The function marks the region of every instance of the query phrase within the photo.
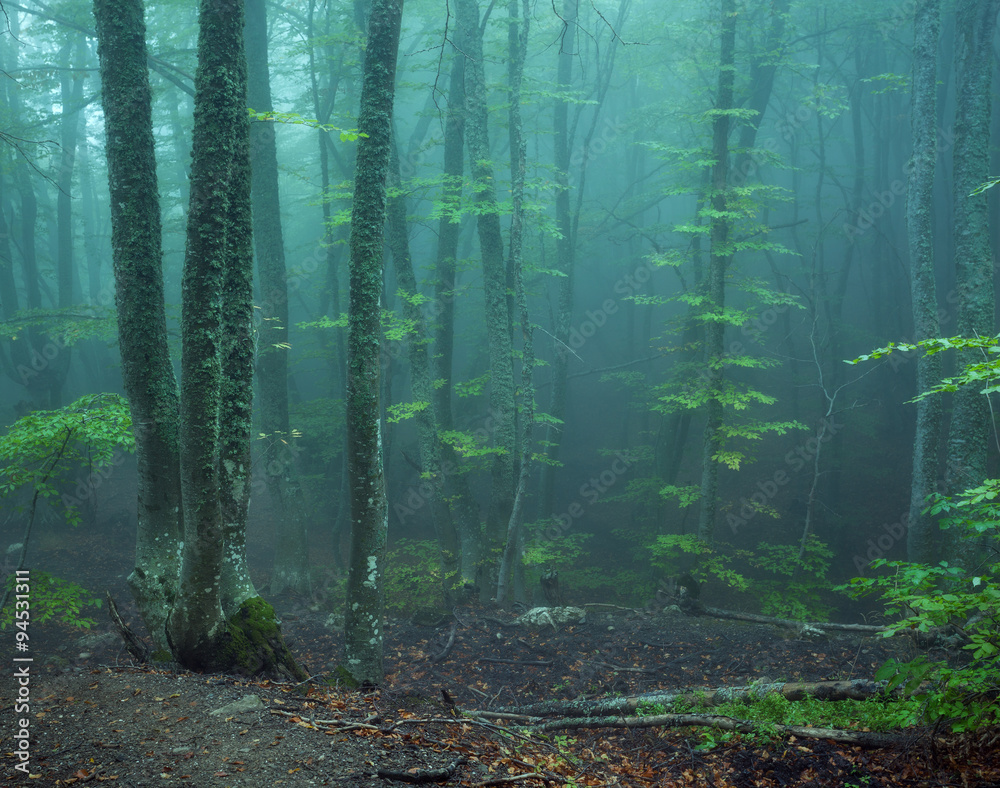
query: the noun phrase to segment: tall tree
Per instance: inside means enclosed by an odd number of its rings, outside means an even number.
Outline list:
[[[958,303],[957,330],[963,336],[994,334],[994,300],[993,261],[989,243],[987,195],[976,191],[989,177],[989,160],[993,39],[1000,0],[959,0],[955,36],[955,68],[957,80],[954,162],[954,238]],[[948,455],[948,486],[951,493],[979,485],[987,476],[987,450],[993,429],[987,400],[973,386],[956,391],[949,434]],[[971,353],[960,356],[960,363],[974,363],[979,360]]]
[[[555,100],[553,116],[554,134],[554,158],[556,189],[554,204],[555,218],[559,233],[556,243],[557,266],[561,274],[559,284],[554,336],[556,343],[551,372],[552,386],[548,411],[554,419],[563,420],[566,412],[567,380],[570,352],[570,332],[572,327],[575,269],[575,241],[571,215],[570,168],[571,164],[569,114],[573,75],[573,61],[579,54],[575,52],[576,32],[579,0],[564,0],[561,17],[563,28],[561,32],[557,66],[557,88],[560,94]],[[563,424],[556,423],[548,425],[546,439],[548,459],[541,469],[541,498],[538,511],[544,517],[550,516],[554,509],[555,480],[562,437]]]
[[[142,0],[94,0],[100,62],[111,207],[112,248],[123,381],[135,430],[138,473],[138,509],[135,565],[128,582],[141,615],[157,648],[167,648],[165,627],[171,601],[178,589],[180,564],[178,548],[182,529],[177,385],[168,351],[162,272],[161,230]]]
[[[203,0],[200,6],[191,181],[191,197],[183,275],[180,431],[184,540],[180,586],[166,625],[173,656],[186,668],[305,677],[286,648],[273,609],[256,594],[246,570],[245,535],[250,469],[249,441],[252,382],[252,274],[247,76],[244,46],[244,6],[242,0]]]
[[[521,529],[531,467],[532,445],[532,429],[534,421],[534,388],[532,379],[535,361],[532,329],[528,310],[522,271],[524,224],[523,204],[525,185],[526,152],[521,111],[521,93],[530,21],[530,7],[527,0],[523,0],[523,10],[519,10],[518,0],[508,0],[508,33],[509,49],[508,72],[510,95],[508,132],[510,145],[512,209],[509,256],[519,319],[522,331],[521,450],[519,473],[498,574],[496,600],[499,605],[505,602],[510,574],[515,574],[515,594],[525,591],[519,585],[522,538]]]
[[[722,21],[718,84],[713,119],[711,194],[710,257],[706,283],[707,311],[705,332],[706,394],[706,423],[704,428],[701,465],[702,475],[700,498],[701,506],[697,534],[702,541],[711,542],[713,538],[717,500],[719,461],[717,455],[722,446],[724,365],[725,299],[726,273],[731,257],[729,237],[730,218],[727,212],[729,167],[729,138],[734,96],[736,9],[735,0],[721,0]]]
[[[250,125],[250,148],[252,175],[253,232],[259,277],[261,323],[257,375],[260,394],[261,430],[265,434],[264,470],[276,531],[274,566],[269,591],[273,594],[287,589],[304,594],[309,588],[307,527],[302,506],[298,472],[291,447],[293,439],[290,431],[288,393],[288,294],[278,184],[278,168],[274,123],[256,122]],[[267,52],[267,20],[264,0],[247,0],[246,44],[248,71],[248,102],[254,111],[264,113],[273,111]]]
[[[477,223],[483,267],[483,277],[486,306],[485,318],[490,360],[490,412],[493,428],[493,445],[498,450],[493,460],[485,536],[489,564],[487,581],[481,584],[482,590],[491,587],[496,579],[498,553],[502,545],[513,504],[516,443],[516,419],[514,399],[513,354],[508,286],[493,166],[490,156],[486,83],[483,52],[483,27],[480,23],[478,0],[456,0],[456,23],[459,49],[465,54],[466,96],[466,138],[477,211]]]
[[[380,395],[381,296],[383,281],[383,247],[396,69],[403,0],[373,0],[369,14],[358,130],[364,135],[359,139],[351,220],[347,414],[351,509],[351,550],[345,622],[345,658],[347,671],[359,682],[380,683],[383,679],[383,584],[387,523],[387,505],[383,470]]]
[[[409,250],[406,219],[406,196],[402,189],[398,148],[393,139],[389,177],[393,194],[388,203],[388,247],[391,252],[403,316],[413,327],[407,343],[413,399],[421,405],[415,415],[422,477],[433,487],[429,506],[433,525],[438,542],[444,599],[451,602],[453,596],[452,591],[459,577],[460,557],[460,544],[444,486],[442,451],[428,333],[421,307],[420,296]]]
[[[940,0],[921,0],[915,7],[911,117],[913,152],[909,174],[906,211],[910,255],[912,308],[915,341],[940,336],[934,266],[934,250],[931,218],[935,169],[937,158],[937,56],[940,22]],[[932,518],[922,513],[927,497],[937,489],[942,410],[940,397],[925,397],[917,401],[916,430],[914,442],[907,555],[909,561],[930,562],[935,556]],[[917,361],[917,391],[928,391],[941,377],[940,354],[921,354]]]
[[[465,56],[456,50],[451,63],[443,145],[444,182],[442,188],[442,201],[446,207],[439,221],[436,259],[435,302],[438,312],[435,332],[434,357],[437,362],[436,377],[441,383],[436,392],[438,425],[441,430],[454,429],[452,401],[457,259],[462,226],[460,207],[463,190],[466,100],[465,95]],[[459,469],[445,480],[449,496],[453,500],[452,513],[457,522],[461,547],[460,572],[465,584],[475,585],[482,544],[482,534],[479,511],[475,503],[467,475],[463,473],[456,452],[446,443],[442,449],[442,460],[450,467]]]

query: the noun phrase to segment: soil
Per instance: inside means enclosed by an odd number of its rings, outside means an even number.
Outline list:
[[[821,739],[789,738],[779,741],[715,733],[711,742],[696,728],[577,729],[542,736],[517,734],[503,722],[461,718],[461,713],[523,705],[541,700],[627,695],[663,689],[743,685],[761,678],[802,681],[867,678],[890,656],[909,656],[912,644],[894,639],[845,635],[809,641],[779,627],[665,613],[652,614],[589,607],[588,623],[536,630],[502,626],[494,620],[510,614],[465,606],[432,627],[394,619],[387,621],[385,648],[386,682],[367,692],[318,684],[308,687],[134,665],[104,619],[88,634],[51,623],[31,625],[29,777],[16,770],[12,744],[17,721],[12,702],[17,686],[6,666],[0,679],[0,785],[58,786],[104,782],[120,786],[342,786],[380,788],[437,776],[441,785],[696,786],[747,788],[755,786],[1000,786],[1000,756],[989,731],[964,739],[917,731],[890,747],[864,748]],[[274,598],[290,648],[311,674],[327,678],[341,656],[343,639],[328,611],[289,597]],[[123,583],[129,555],[122,550],[121,565],[102,564],[84,584],[91,588],[110,587],[126,619],[137,620]],[[436,662],[454,625],[455,643],[446,657]],[[247,709],[226,708],[235,701],[249,702]],[[63,557],[80,565],[77,551]],[[9,654],[9,631],[2,638]]]

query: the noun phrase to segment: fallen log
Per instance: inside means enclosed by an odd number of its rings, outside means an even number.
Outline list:
[[[831,740],[866,747],[881,747],[892,746],[912,740],[913,734],[882,733],[768,723],[762,724],[720,715],[690,714],[665,714],[638,717],[564,718],[549,721],[528,727],[533,732],[605,727],[624,728],[666,727],[708,727],[744,733],[779,733],[800,738]]]
[[[748,621],[756,623],[772,624],[784,627],[811,630],[827,630],[856,632],[870,634],[878,634],[887,631],[887,627],[878,625],[852,624],[845,624],[833,622],[809,622],[720,609],[695,603],[690,608],[690,614],[695,615],[703,615],[720,619]]]
[[[725,687],[703,690],[687,689],[648,693],[632,697],[566,701],[549,701],[523,706],[502,707],[494,711],[499,713],[535,717],[562,715],[589,717],[634,713],[641,706],[661,705],[667,707],[677,703],[715,705],[760,697],[770,694],[780,694],[790,701],[811,697],[824,700],[865,700],[885,691],[886,682],[857,679],[845,681],[793,682],[758,683],[737,687]]]

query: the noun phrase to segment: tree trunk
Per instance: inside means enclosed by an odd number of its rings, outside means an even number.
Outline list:
[[[177,385],[168,351],[162,272],[161,230],[142,1],[138,0],[95,0],[94,9],[98,36],[111,206],[112,246],[123,382],[135,431],[138,474],[138,510],[135,567],[127,580],[139,611],[158,650],[168,647],[165,628],[170,605],[177,591],[180,570],[179,547],[182,529]]]
[[[909,175],[906,212],[911,265],[911,294],[915,342],[940,336],[934,267],[933,240],[931,216],[937,149],[936,68],[940,21],[940,0],[923,0],[915,7],[911,119],[913,154]],[[924,397],[916,403],[917,407],[907,545],[907,559],[914,562],[931,562],[935,559],[933,519],[922,513],[927,497],[937,491],[938,467],[942,413],[941,397]],[[917,390],[923,393],[941,379],[941,355],[921,354],[917,361]]]
[[[437,325],[435,339],[436,377],[442,382],[436,392],[439,429],[454,430],[452,405],[456,272],[461,225],[460,206],[463,188],[466,102],[465,89],[465,55],[456,51],[452,60],[444,135],[444,183],[442,187],[442,200],[447,207],[439,222],[436,263],[435,306]],[[451,446],[445,444],[442,457],[448,467],[457,469],[446,480],[449,495],[454,501],[452,512],[457,521],[461,546],[460,571],[465,584],[474,585],[482,547],[482,531],[479,512],[466,474],[461,467],[457,454]]]
[[[260,394],[261,431],[265,434],[263,459],[265,481],[274,517],[275,537],[274,565],[269,588],[271,595],[287,589],[300,594],[308,592],[310,586],[307,533],[288,410],[288,298],[278,185],[278,171],[274,123],[255,122],[250,125],[250,150],[252,169],[253,232],[259,277],[260,305],[259,351],[257,376]],[[248,99],[250,108],[258,112],[272,112],[267,53],[267,21],[264,0],[247,0],[247,23],[245,32],[248,70]]]
[[[957,7],[955,58],[958,87],[953,157],[955,206],[954,223],[956,286],[958,297],[957,331],[961,336],[992,335],[994,331],[994,293],[992,259],[989,242],[986,194],[971,194],[989,178],[992,57],[992,43],[1000,0],[960,0]],[[948,448],[948,490],[950,494],[979,485],[987,476],[987,448],[993,430],[988,401],[976,386],[967,386],[955,393]],[[979,363],[983,356],[973,353],[959,354],[959,364]],[[957,556],[973,561],[970,545],[957,545]]]
[[[554,134],[555,218],[559,236],[556,240],[557,269],[563,274],[559,282],[554,331],[555,343],[551,374],[552,386],[548,411],[551,417],[561,420],[565,418],[567,390],[567,373],[571,351],[569,346],[574,294],[575,242],[571,218],[569,172],[571,161],[568,117],[569,109],[569,96],[556,98],[553,111]],[[541,468],[541,488],[538,514],[543,518],[551,517],[555,512],[555,483],[561,446],[563,423],[550,424],[546,429],[547,461]],[[564,0],[562,13],[563,27],[557,66],[557,90],[567,95],[572,88],[574,51],[579,0]]]
[[[509,131],[511,166],[512,214],[510,233],[510,261],[522,335],[522,371],[521,452],[518,480],[508,524],[504,548],[498,574],[496,600],[499,605],[506,601],[508,583],[511,575],[521,566],[521,551],[523,547],[521,528],[524,516],[524,506],[531,467],[532,441],[532,429],[534,421],[534,389],[532,377],[535,362],[532,329],[528,312],[522,272],[523,222],[523,204],[526,162],[526,147],[523,135],[520,107],[522,83],[530,20],[530,7],[527,0],[523,0],[523,12],[519,13],[517,0],[509,0],[509,82],[510,86]],[[522,590],[515,582],[515,593]]]
[[[404,317],[413,327],[407,343],[413,400],[424,405],[415,414],[417,428],[422,480],[432,486],[429,504],[432,522],[439,546],[443,597],[450,608],[452,601],[452,590],[459,576],[460,544],[444,488],[441,445],[436,408],[436,397],[429,351],[429,337],[420,306],[419,293],[409,251],[406,220],[406,198],[402,192],[398,150],[394,140],[392,148],[389,178],[395,194],[388,202],[388,246],[391,252]]]
[[[181,584],[167,623],[168,637],[175,659],[189,669],[305,678],[284,644],[273,609],[255,593],[246,571],[245,534],[250,471],[249,446],[252,371],[249,136],[246,89],[246,63],[243,42],[244,7],[241,0],[203,0],[200,7],[190,205],[183,276],[180,430],[184,531]]]
[[[708,310],[705,331],[705,362],[707,366],[706,424],[704,429],[702,459],[701,506],[697,535],[703,541],[712,543],[715,524],[719,462],[716,456],[722,445],[723,403],[725,276],[731,256],[729,245],[729,218],[726,213],[729,164],[729,135],[731,120],[729,112],[733,107],[736,13],[735,0],[721,0],[722,24],[719,76],[713,128],[713,160],[711,194],[712,216],[710,224],[710,257],[707,284]]]
[[[486,305],[485,321],[489,347],[490,369],[490,417],[492,422],[493,446],[498,449],[492,464],[490,499],[485,532],[487,566],[481,589],[495,586],[499,555],[513,506],[516,441],[511,323],[508,296],[508,286],[493,167],[490,157],[482,31],[480,24],[478,0],[457,0],[455,13],[459,49],[466,55],[466,138],[475,193]]]
[[[387,194],[386,185],[390,157],[395,76],[403,0],[374,0],[370,12],[358,128],[365,135],[359,140],[351,223],[347,411],[352,533],[345,622],[345,657],[347,670],[358,682],[379,683],[383,680],[383,580],[387,524],[387,509],[382,454],[380,386],[381,298],[383,279],[383,244]]]

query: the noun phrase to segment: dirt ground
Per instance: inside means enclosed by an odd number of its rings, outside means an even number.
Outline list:
[[[891,747],[865,748],[819,739],[790,739],[777,743],[737,736],[707,747],[696,729],[580,729],[525,736],[501,721],[463,718],[461,714],[547,700],[629,695],[661,689],[744,685],[755,680],[817,680],[870,678],[885,658],[912,647],[894,640],[849,636],[807,641],[774,626],[665,614],[650,615],[590,608],[587,624],[533,630],[500,626],[502,612],[466,607],[457,610],[454,646],[445,659],[434,661],[452,631],[452,616],[431,627],[390,619],[386,629],[386,684],[373,692],[291,685],[134,666],[104,620],[89,634],[46,623],[32,628],[30,696],[30,777],[14,769],[15,687],[9,655],[0,680],[0,785],[58,786],[102,782],[123,786],[388,786],[434,780],[434,784],[464,786],[787,786],[1000,786],[1000,754],[986,734],[973,742],[918,733]],[[329,611],[308,609],[300,600],[274,598],[290,648],[312,675],[322,676],[336,666],[342,652],[342,633],[328,626]],[[129,553],[122,551],[120,559],[104,561],[79,581],[91,588],[110,587],[127,618],[136,619],[124,585]],[[80,552],[60,545],[49,561],[72,561]],[[9,631],[1,641],[10,655]]]

